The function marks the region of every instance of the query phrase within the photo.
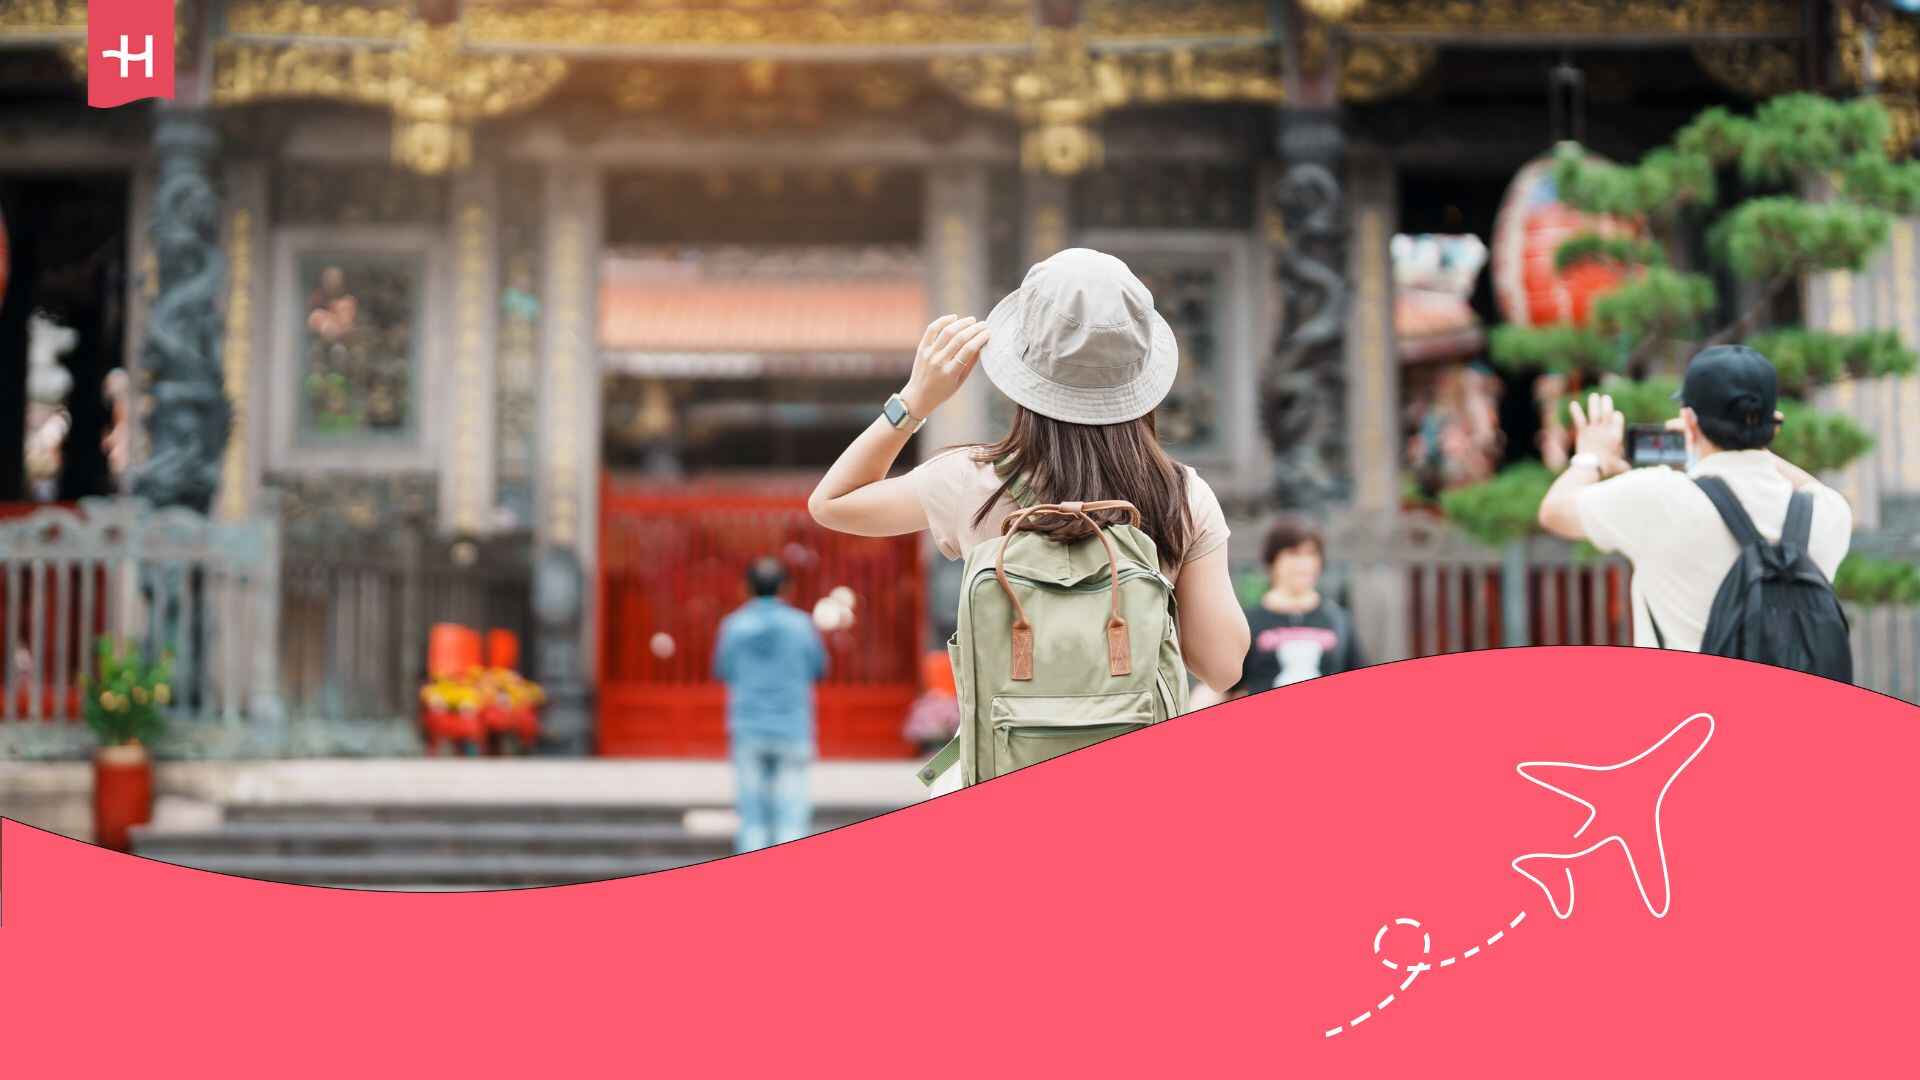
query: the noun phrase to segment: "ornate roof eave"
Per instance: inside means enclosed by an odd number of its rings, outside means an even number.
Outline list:
[[[942,0],[873,0],[854,18],[851,6],[733,8],[723,0],[685,0],[682,8],[542,7],[519,0],[468,0],[453,23],[432,28],[410,17],[410,6],[304,0],[235,0],[215,52],[215,102],[229,105],[269,99],[317,98],[389,105],[396,116],[396,156],[424,172],[459,166],[467,154],[465,122],[530,106],[544,97],[577,61],[739,63],[765,75],[769,65],[803,62],[810,66],[882,62],[923,67],[933,82],[978,108],[1013,113],[1022,124],[1028,166],[1068,174],[1099,158],[1099,139],[1090,126],[1101,114],[1122,105],[1184,102],[1277,102],[1282,97],[1277,34],[1267,0],[1223,0],[1152,7],[1112,0],[1087,0],[1078,24],[1063,30],[1040,25],[1031,0],[984,0],[965,12]],[[447,91],[422,107],[418,79],[407,74],[429,56],[449,87],[488,86],[486,109]],[[627,108],[648,108],[657,99],[658,69],[634,69],[615,88],[615,100]]]
[[[821,62],[926,59],[941,55],[1030,51],[1036,22],[1034,0],[978,0],[964,7],[947,0],[850,0],[812,5],[729,4],[728,0],[554,5],[533,0],[464,0],[457,16],[468,50],[617,60],[801,60]],[[1159,6],[1124,0],[1082,0],[1081,27],[1095,46],[1108,51],[1257,44],[1270,38],[1269,0],[1191,0]],[[223,34],[226,39],[261,44],[309,43],[366,44],[398,41],[411,21],[410,4],[397,0],[231,0]],[[80,0],[29,0],[37,3],[80,5]]]
[[[1341,96],[1347,101],[1366,102],[1392,96],[1421,78],[1443,45],[1469,45],[1479,48],[1686,46],[1707,75],[1724,86],[1747,97],[1765,97],[1800,87],[1805,68],[1802,50],[1808,47],[1800,0],[1701,0],[1683,5],[1657,0],[1598,0],[1577,4],[1549,0],[1299,0],[1338,34],[1342,44]]]
[[[56,49],[77,79],[84,82],[86,70],[87,0],[0,0],[0,49]],[[176,63],[183,63],[192,56],[192,38],[188,31],[190,22],[196,17],[199,0],[175,0]]]
[[[1560,0],[1346,0],[1346,11],[1333,21],[1349,39],[1429,44],[1471,44],[1480,48],[1597,45],[1624,47],[1640,44],[1688,44],[1799,39],[1804,33],[1800,0],[1691,0],[1687,4],[1660,0],[1595,0],[1573,4]],[[1322,0],[1301,0],[1310,10]]]

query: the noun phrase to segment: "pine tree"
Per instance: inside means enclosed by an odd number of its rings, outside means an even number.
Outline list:
[[[1821,413],[1804,403],[1810,390],[1837,379],[1907,373],[1915,370],[1916,356],[1891,331],[1840,334],[1768,322],[1778,299],[1809,273],[1860,269],[1887,241],[1895,216],[1920,212],[1920,163],[1893,161],[1887,151],[1890,122],[1883,108],[1871,98],[1840,102],[1807,93],[1771,99],[1745,118],[1722,108],[1709,109],[1636,164],[1618,165],[1595,159],[1575,143],[1558,148],[1553,172],[1562,201],[1580,210],[1644,218],[1653,240],[1577,235],[1555,252],[1562,270],[1593,261],[1626,269],[1626,281],[1593,303],[1587,326],[1497,326],[1489,337],[1493,362],[1507,370],[1572,374],[1611,393],[1630,423],[1655,423],[1673,416],[1674,375],[1647,377],[1651,370],[1676,371],[1686,358],[1708,345],[1743,342],[1768,355],[1779,371],[1785,422],[1772,448],[1813,473],[1842,467],[1870,450],[1873,439],[1843,415]],[[1480,485],[1443,493],[1442,509],[1481,539],[1500,543],[1532,532],[1535,510],[1553,475],[1538,463],[1524,463]],[[1669,252],[1682,239],[1704,235],[1707,257],[1743,287],[1739,310],[1724,313],[1712,275],[1675,266]]]

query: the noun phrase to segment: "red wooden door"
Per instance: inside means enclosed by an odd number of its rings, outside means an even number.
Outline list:
[[[927,585],[917,536],[873,539],[835,534],[816,525],[806,511],[804,493],[770,494],[733,489],[638,487],[608,481],[602,490],[598,588],[600,628],[599,753],[620,756],[723,756],[725,688],[713,680],[710,667],[719,620],[745,600],[744,570],[755,557],[773,554],[786,564],[790,580],[783,598],[806,611],[836,587],[850,588],[856,599],[852,627],[825,635],[830,673],[817,690],[816,705],[821,755],[828,757],[905,757],[914,751],[900,734],[907,711],[919,688],[918,662],[924,634]]]

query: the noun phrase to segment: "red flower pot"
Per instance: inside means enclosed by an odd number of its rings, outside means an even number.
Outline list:
[[[144,747],[137,742],[100,748],[96,753],[94,761],[94,809],[95,841],[101,846],[120,851],[130,850],[130,829],[134,826],[149,823],[152,812],[152,761]]]
[[[476,750],[484,743],[485,730],[478,713],[459,710],[442,710],[429,707],[423,710],[423,724],[428,751],[437,753],[443,740],[471,743]]]
[[[493,736],[512,735],[517,740],[519,749],[523,752],[534,744],[538,736],[538,722],[533,710],[529,707],[521,705],[493,705],[485,708],[482,713],[483,723]]]

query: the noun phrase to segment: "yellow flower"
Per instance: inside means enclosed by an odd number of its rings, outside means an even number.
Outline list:
[[[148,703],[149,695],[145,687],[139,686],[135,686],[131,691],[132,700],[137,704],[144,705]]]
[[[114,707],[113,703],[115,695],[110,691],[103,691],[99,696],[98,700],[103,708],[109,711],[113,711]]]
[[[156,686],[153,691],[153,699],[158,705],[165,706],[169,704],[171,695],[169,684],[161,683]]]

